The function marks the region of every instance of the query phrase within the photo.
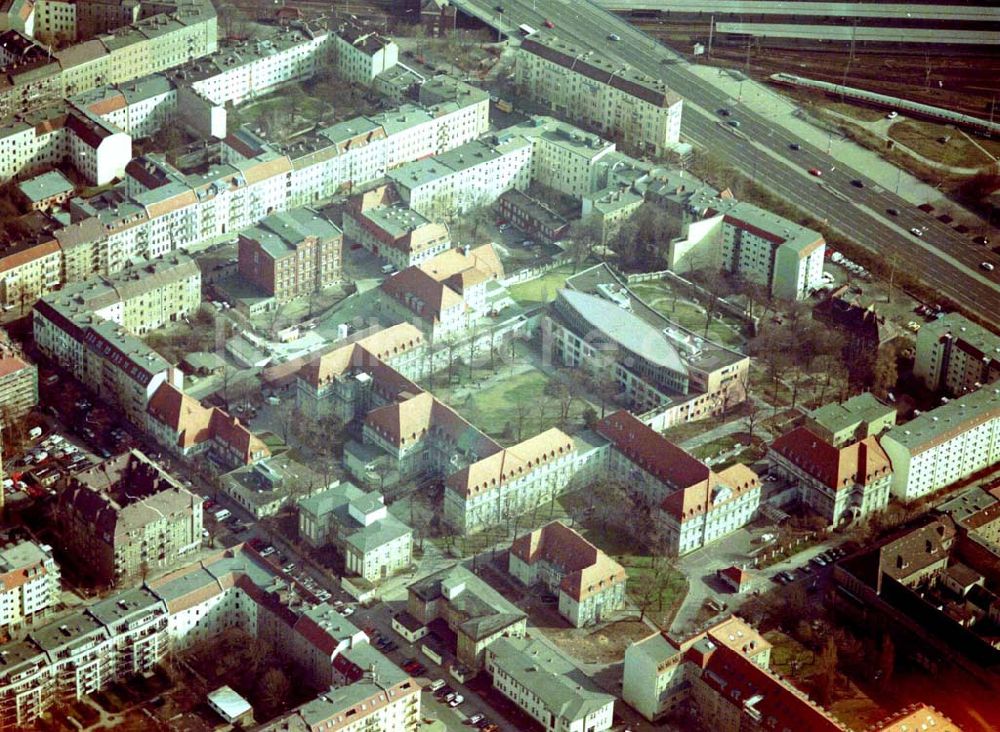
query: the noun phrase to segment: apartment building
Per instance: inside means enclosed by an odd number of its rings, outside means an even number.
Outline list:
[[[36,365],[26,362],[20,352],[4,337],[0,343],[0,425],[7,427],[25,417],[38,402],[38,374]]]
[[[492,204],[503,193],[512,188],[525,191],[531,180],[532,143],[523,137],[500,133],[494,137],[466,143],[436,156],[409,163],[388,172],[387,177],[394,185],[402,200],[412,209],[430,219],[447,219],[481,206]]]
[[[378,75],[396,66],[398,62],[399,48],[395,42],[382,36],[378,33],[352,24],[341,26],[334,34],[333,55],[334,67],[338,76],[348,82],[370,86]]]
[[[440,618],[456,636],[456,653],[459,663],[472,671],[483,668],[487,648],[502,638],[525,638],[526,615],[476,575],[460,565],[435,572],[408,586],[407,612],[417,624],[424,626]]]
[[[582,627],[605,620],[624,607],[627,577],[624,568],[574,531],[559,521],[553,521],[545,526],[515,539],[509,552],[508,572],[525,585],[543,584],[551,593],[557,594],[559,613],[575,627]]]
[[[221,468],[227,470],[253,464],[270,456],[270,449],[247,426],[218,407],[208,408],[170,383],[163,383],[154,393],[147,406],[146,430],[157,442],[176,455],[184,458],[204,455]]]
[[[183,382],[182,374],[136,337],[114,322],[103,319],[59,293],[39,302],[34,308],[32,323],[35,344],[44,355],[65,369],[94,392],[102,400],[117,405],[128,419],[138,426],[146,424],[146,407],[160,385],[168,382],[180,390]]]
[[[549,732],[576,732],[580,730],[599,732],[611,729],[615,697],[598,689],[582,671],[541,641],[522,638],[501,638],[489,645],[485,652],[485,668],[490,675],[493,687],[509,699]]]
[[[439,141],[438,153],[485,135],[489,129],[489,116],[490,96],[488,91],[451,76],[440,74],[423,80],[418,89],[418,103],[429,110],[435,118],[448,120],[447,124],[441,124],[436,132]]]
[[[824,405],[809,412],[807,416],[806,425],[810,431],[835,447],[839,447],[852,441],[861,440],[867,437],[875,437],[896,425],[897,412],[894,406],[885,404],[868,391],[850,398],[843,402]]]
[[[797,483],[800,499],[832,526],[847,524],[884,510],[888,504],[892,475],[892,468],[888,457],[874,436],[867,436],[857,441],[836,445],[805,427],[798,427],[776,439],[769,448],[768,454],[777,473]]]
[[[535,181],[579,200],[600,187],[603,168],[600,163],[608,158],[616,149],[615,143],[583,130],[575,126],[547,116],[532,116],[522,123],[504,129],[502,134],[520,136],[532,141],[532,176]]]
[[[516,57],[515,83],[520,93],[547,107],[556,115],[570,119],[586,128],[592,128],[614,139],[620,139],[623,145],[637,151],[666,155],[679,140],[683,100],[661,81],[644,75],[627,65],[605,57],[598,50],[576,45],[559,37],[555,32],[542,30],[521,41]]]
[[[1000,461],[1000,387],[991,384],[922,414],[909,422],[893,428],[882,436],[880,443],[891,462],[893,471],[892,494],[906,503],[945,487]]]
[[[503,278],[503,266],[491,243],[476,248],[450,249],[420,263],[409,267],[383,282],[380,289],[388,296],[387,301],[396,313],[418,326],[432,341],[436,342],[474,327],[489,311],[487,292],[489,285]]]
[[[945,393],[951,396],[959,396],[1000,378],[1000,336],[972,322],[959,313],[947,313],[942,317],[923,325],[916,339],[914,373],[932,391]]]
[[[351,244],[359,244],[400,271],[423,262],[448,250],[452,244],[449,230],[445,224],[431,221],[407,206],[398,202],[391,186],[380,186],[353,197],[342,219],[345,241]]]
[[[253,551],[238,545],[145,584],[142,588],[124,591],[29,634],[25,641],[6,645],[0,663],[0,730],[25,729],[58,700],[82,698],[111,684],[152,670],[170,650],[182,650],[234,627],[242,628],[271,653],[294,662],[306,675],[308,683],[327,689],[321,695],[261,728],[273,731],[295,729],[335,729],[353,732],[372,728],[400,730],[416,728],[420,713],[420,686],[369,644],[366,635],[327,605],[307,599],[306,589],[293,580],[285,578]]]
[[[289,82],[311,78],[317,71],[326,67],[333,43],[332,36],[321,23],[312,24],[298,22],[278,27],[255,26],[253,37],[246,40],[224,41],[217,51],[188,62],[166,73],[178,85],[188,86],[214,105],[239,104],[265,94]]]
[[[654,508],[656,520],[664,530],[668,552],[673,555],[682,555],[708,544],[746,525],[754,518],[761,499],[761,484],[756,474],[748,467],[739,463],[717,472],[676,446],[629,412],[620,410],[602,419],[595,430],[611,443],[607,456],[607,473],[647,499]]]
[[[0,545],[0,581],[2,585],[0,592],[0,631],[6,636],[26,625],[33,624],[61,603],[61,576],[59,567],[53,558],[50,546],[23,539]]]
[[[76,557],[82,557],[80,569],[99,581],[111,585],[134,583],[151,574],[176,566],[201,545],[202,515],[202,498],[191,493],[143,453],[134,449],[74,475],[58,497],[59,535]]]
[[[274,299],[279,306],[297,298],[311,295],[341,281],[343,236],[341,230],[311,209],[294,209],[265,217],[259,224],[241,232],[239,239],[239,273],[248,281]]]
[[[6,243],[0,242],[0,300],[5,308],[17,307],[22,311],[33,304],[40,297],[55,290],[61,282],[62,257],[58,240],[48,235],[39,235],[23,238],[16,242]]]
[[[46,48],[27,39],[20,44],[18,58],[0,57],[11,83],[0,91],[0,118],[30,112],[72,94],[84,92],[100,84],[125,82],[176,66],[215,51],[218,46],[218,33],[215,9],[207,0],[179,0],[175,2],[148,4],[149,13],[145,16],[122,14],[123,7],[138,12],[140,4],[105,4],[111,11],[110,17],[90,12],[105,5],[95,2],[64,3],[57,0],[41,0],[35,32],[49,42],[56,37],[86,39],[81,43],[64,49],[52,60],[25,69],[22,63],[30,58],[48,59]]]
[[[375,492],[366,493],[353,484],[339,482],[322,491],[298,500],[300,536],[311,546],[318,548],[331,544],[335,545],[344,556],[346,570],[371,582],[379,582],[412,564],[412,530],[388,511],[381,493]]]

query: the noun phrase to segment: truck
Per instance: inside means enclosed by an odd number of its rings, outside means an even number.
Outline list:
[[[527,24],[522,24],[518,27],[523,36],[528,37],[538,32],[531,26]]]

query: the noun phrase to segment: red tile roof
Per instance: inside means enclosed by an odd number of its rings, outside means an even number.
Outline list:
[[[892,471],[889,458],[873,436],[840,448],[835,447],[805,427],[799,427],[780,437],[772,445],[772,449],[827,486],[835,490],[845,489],[855,484],[866,485]]]
[[[510,553],[530,565],[543,560],[558,567],[563,574],[559,588],[578,602],[627,580],[626,573],[623,567],[577,533],[558,521],[553,521],[540,529],[517,538],[512,545]]]
[[[764,669],[739,652],[724,645],[715,647],[707,657],[701,680],[727,703],[743,711],[752,709],[759,713],[762,728],[782,732],[844,732],[848,729],[819,706],[771,672]]]

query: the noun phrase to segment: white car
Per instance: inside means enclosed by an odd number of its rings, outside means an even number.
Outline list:
[[[923,233],[923,232],[920,228],[914,227],[910,229],[910,233],[918,237],[922,237]]]
[[[355,611],[353,607],[349,606],[346,606],[337,611],[344,617],[350,617]]]
[[[986,271],[990,272],[994,270],[995,268],[993,264],[989,262],[980,262],[980,268]]]
[[[894,119],[898,116],[898,112],[894,110],[889,112],[886,116],[887,119]]]

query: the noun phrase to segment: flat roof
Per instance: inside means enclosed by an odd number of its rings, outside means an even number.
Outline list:
[[[898,426],[887,432],[883,439],[890,438],[906,448],[913,454],[933,447],[954,437],[975,425],[1000,416],[1000,385],[988,385],[922,414],[909,422]]]
[[[35,203],[61,194],[74,192],[74,186],[64,174],[57,170],[52,170],[24,181],[18,184],[18,190],[29,200]]]

